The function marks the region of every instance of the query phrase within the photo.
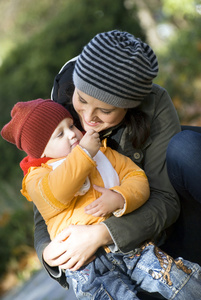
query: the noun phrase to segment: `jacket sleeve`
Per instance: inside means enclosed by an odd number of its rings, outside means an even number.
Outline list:
[[[127,215],[125,215],[120,218],[116,218],[113,216],[104,221],[115,243],[122,252],[127,252],[133,250],[141,245],[144,241],[152,239],[156,242],[159,240],[164,230],[175,222],[179,215],[180,209],[180,204],[179,199],[169,180],[166,167],[166,149],[171,137],[180,131],[180,127],[178,117],[176,111],[168,94],[164,89],[158,88],[152,96],[158,99],[153,112],[153,116],[152,120],[150,142],[144,152],[144,159],[143,168],[148,178],[150,186],[150,198],[145,204],[138,209]]]
[[[48,273],[53,279],[57,280],[62,287],[68,289],[69,285],[66,279],[65,273],[61,271],[58,267],[51,267],[46,264],[43,259],[43,252],[46,246],[51,242],[50,237],[47,230],[47,227],[44,220],[35,205],[33,205],[34,217],[35,230],[34,233],[34,246],[36,250],[39,259],[41,263],[44,267]]]
[[[39,210],[44,219],[47,220],[53,217],[70,206],[75,197],[76,192],[81,188],[84,183],[86,178],[90,173],[92,169],[97,165],[85,152],[81,147],[77,146],[73,150],[61,164],[56,168],[52,171],[51,169],[47,168],[37,168],[29,173],[27,177],[25,177],[25,183],[23,182],[23,195],[28,199],[32,200]]]

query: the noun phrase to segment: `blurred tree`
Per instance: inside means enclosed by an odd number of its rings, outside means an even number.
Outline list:
[[[180,119],[182,123],[188,123],[194,119],[196,119],[200,113],[197,109],[198,103],[200,103],[201,83],[201,76],[200,72],[201,66],[201,59],[200,61],[201,53],[201,19],[194,2],[190,0],[187,0],[180,6],[181,10],[181,15],[183,14],[183,20],[185,20],[185,26],[182,22],[181,30],[177,30],[174,35],[158,55],[160,67],[159,75],[156,80],[157,83],[167,88],[178,111]],[[174,5],[171,0],[168,0],[166,5],[171,4],[173,5],[167,8],[170,14],[174,13],[171,9],[179,9],[174,6],[179,4],[178,3]],[[174,18],[175,19],[179,20],[180,16],[177,18],[175,13]],[[191,9],[187,10],[190,5]],[[194,104],[195,109],[192,108]],[[192,109],[189,109],[190,105]]]
[[[180,19],[184,17],[185,16],[195,16],[196,12],[196,5],[198,5],[198,1],[190,0],[176,0],[178,1],[172,0],[162,0],[163,8],[164,13],[165,13],[168,15],[170,15]]]
[[[152,2],[145,0],[129,0],[130,6],[132,5],[136,5],[138,10],[137,12],[140,22],[141,26],[144,30],[145,31],[148,44],[153,47],[154,50],[163,46],[163,41],[159,35],[158,32],[157,28],[158,24],[158,21],[156,17],[161,6],[159,4],[161,3],[157,0],[151,1]]]
[[[186,124],[201,125],[201,107],[200,110],[201,77],[200,73],[201,65],[201,38],[201,20],[200,16],[201,12],[201,7],[200,0],[180,0],[176,1],[172,0],[129,0],[130,2],[135,3],[138,7],[140,21],[144,29],[150,44],[158,56],[159,64],[159,74],[155,82],[166,88],[171,96],[178,112],[181,122]]]

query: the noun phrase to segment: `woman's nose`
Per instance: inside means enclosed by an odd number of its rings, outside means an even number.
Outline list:
[[[87,110],[89,111],[85,111],[85,118],[87,122],[90,122],[95,120],[96,116],[94,110]]]

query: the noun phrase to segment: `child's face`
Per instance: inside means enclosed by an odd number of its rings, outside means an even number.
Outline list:
[[[48,142],[44,151],[41,157],[45,157],[44,156],[52,158],[58,158],[67,156],[72,150],[79,142],[81,139],[83,135],[80,130],[79,130],[74,126],[73,121],[71,118],[65,118],[65,119],[61,121],[54,131]]]

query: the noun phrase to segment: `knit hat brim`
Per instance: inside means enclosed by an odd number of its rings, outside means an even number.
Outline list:
[[[120,96],[113,92],[105,89],[105,86],[100,84],[100,81],[97,87],[96,82],[89,83],[77,75],[77,73],[74,73],[74,78],[73,76],[74,81],[74,85],[75,85],[77,89],[85,93],[86,94],[106,103],[116,107],[123,108],[132,108],[136,107],[141,104],[141,101],[134,101],[128,100],[128,99],[122,91],[122,96]]]

